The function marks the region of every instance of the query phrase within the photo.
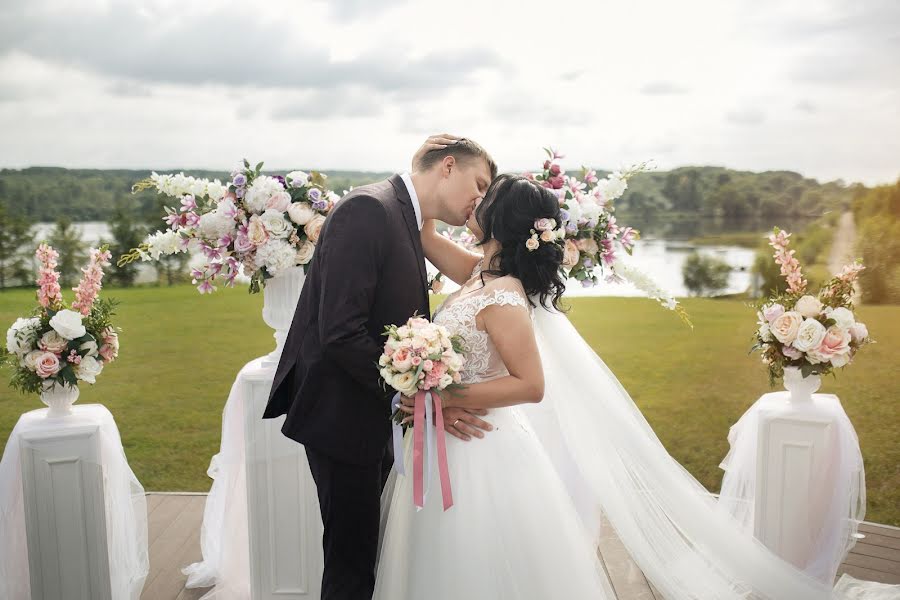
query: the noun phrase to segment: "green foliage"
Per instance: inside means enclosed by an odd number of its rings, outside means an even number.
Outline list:
[[[869,190],[859,190],[853,201],[853,212],[859,233],[856,248],[857,254],[862,258],[865,269],[860,275],[860,286],[864,303],[900,303],[900,179],[893,185],[880,186]]]
[[[13,285],[22,285],[32,278],[32,264],[31,257],[34,247],[32,228],[27,219],[9,214],[4,207],[0,204],[0,290]]]
[[[715,295],[727,287],[731,267],[725,262],[715,257],[703,256],[696,252],[692,252],[687,258],[682,269],[682,274],[685,286],[692,295],[703,296]]]
[[[731,218],[755,218],[769,221],[778,217],[820,216],[830,211],[840,212],[849,206],[853,197],[862,187],[848,187],[839,181],[824,183],[788,171],[774,171],[757,173],[731,170],[719,167],[683,167],[667,172],[640,173],[629,179],[629,188],[618,202],[619,210],[635,214],[650,214],[654,211],[664,210],[670,212],[698,214]]]
[[[111,255],[117,257],[140,245],[148,232],[147,228],[136,222],[135,211],[132,207],[125,206],[120,202],[112,216],[109,223],[113,239],[109,243]],[[137,276],[138,264],[133,262],[121,264],[112,261],[112,265],[107,268],[109,281],[114,284],[126,287],[133,285]]]
[[[86,247],[82,241],[80,233],[68,217],[62,216],[56,220],[56,224],[47,241],[59,254],[57,270],[60,274],[59,285],[64,289],[75,285],[81,274],[80,268],[87,258]]]

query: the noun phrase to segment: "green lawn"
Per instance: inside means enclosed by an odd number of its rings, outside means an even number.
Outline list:
[[[222,409],[236,372],[245,362],[274,348],[272,333],[261,319],[262,295],[250,296],[241,288],[201,297],[191,286],[103,290],[122,301],[117,322],[123,329],[121,358],[102,374],[96,386],[83,386],[79,403],[103,402],[115,415],[131,465],[147,490],[208,490],[210,481],[205,474],[210,458],[219,448]],[[672,314],[645,299],[593,298],[572,300],[571,319],[630,392],[669,451],[709,489],[718,490],[722,473],[717,466],[728,450],[727,431],[753,401],[769,389],[758,355],[746,355],[756,316],[739,300],[686,299],[684,303],[695,325],[693,332]],[[867,519],[900,526],[900,421],[897,350],[900,339],[900,306],[863,306],[858,313],[878,342],[866,348],[854,364],[835,379],[826,377],[821,391],[838,394],[857,431],[865,459],[868,494]],[[4,387],[0,391],[0,440],[6,440],[20,413],[43,406],[37,397],[24,397]],[[0,330],[32,306],[32,290],[0,292]]]

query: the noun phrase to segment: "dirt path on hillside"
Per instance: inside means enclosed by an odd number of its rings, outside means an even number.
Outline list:
[[[845,265],[852,262],[856,258],[855,247],[857,233],[852,211],[847,211],[842,214],[838,222],[828,260],[828,269],[830,274],[834,275],[840,272],[841,268]],[[854,304],[859,304],[861,299],[858,281],[853,300]]]

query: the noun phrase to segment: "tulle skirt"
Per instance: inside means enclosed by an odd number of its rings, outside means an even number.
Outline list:
[[[447,449],[454,504],[447,512],[443,511],[436,461],[432,456],[433,482],[423,510],[417,511],[412,501],[412,432],[404,439],[406,476],[392,472],[382,499],[382,534],[374,598],[378,600],[471,600],[615,599],[612,588],[600,562],[593,537],[581,521],[566,490],[520,408],[512,407],[494,410],[487,418],[495,427],[482,438],[466,442],[447,435]]]

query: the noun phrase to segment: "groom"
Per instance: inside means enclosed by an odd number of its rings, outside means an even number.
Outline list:
[[[393,461],[390,440],[390,400],[394,392],[381,389],[377,362],[384,346],[383,327],[406,322],[414,313],[430,316],[425,264],[419,233],[425,220],[437,219],[452,225],[464,225],[496,173],[496,164],[480,145],[463,138],[452,145],[417,156],[411,173],[398,174],[380,182],[354,189],[338,202],[325,221],[293,319],[275,375],[263,419],[287,415],[281,431],[286,436],[304,445],[317,490],[324,526],[322,599],[369,600],[373,592],[380,517],[380,495]],[[486,429],[488,425],[463,410],[445,409],[445,423],[460,420]]]

